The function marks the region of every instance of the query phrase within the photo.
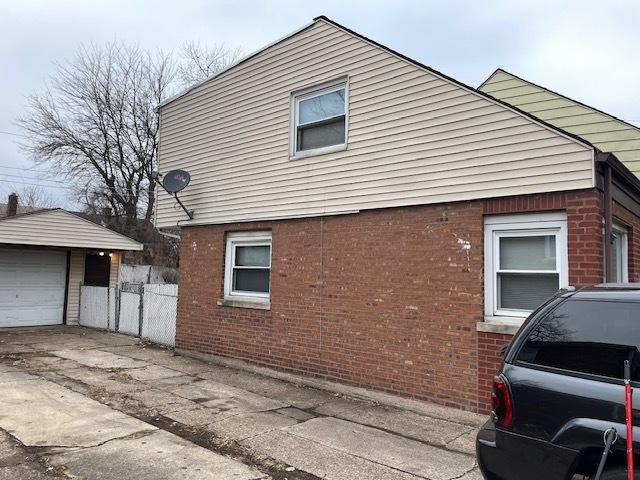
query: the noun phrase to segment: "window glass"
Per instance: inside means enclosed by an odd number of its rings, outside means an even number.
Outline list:
[[[330,92],[299,101],[299,124],[304,124],[321,121],[329,118],[345,114],[345,89]]]
[[[621,257],[622,251],[620,243],[621,243],[621,239],[620,234],[614,233],[614,238],[612,244],[612,257],[613,265],[612,272],[614,276],[613,281],[616,282],[622,282],[622,261]]]
[[[500,269],[505,270],[556,270],[556,239],[555,235],[538,235],[536,236],[523,236],[519,237],[511,236],[505,236],[500,238]]]
[[[345,125],[344,118],[339,119],[325,124],[301,127],[298,130],[298,149],[302,151],[334,145],[339,145],[344,143],[345,133]]]
[[[535,309],[547,299],[557,292],[559,285],[559,278],[558,274],[532,274],[498,273],[498,308],[508,310],[516,310],[531,311]]]
[[[233,282],[233,291],[269,293],[269,283],[270,271],[267,269],[234,269]]]
[[[236,246],[236,251],[235,266],[253,266],[268,267],[270,260],[270,246]]]
[[[627,232],[621,229],[617,229],[612,232],[612,271],[613,277],[611,281],[620,283],[628,281],[627,268],[627,264],[626,260],[627,256]]]
[[[640,361],[638,349],[640,345],[640,304],[629,302],[567,300],[547,316],[532,332],[518,355],[518,360],[539,365],[618,379],[623,378],[623,363],[626,358],[632,361],[632,379],[636,381],[640,379]]]

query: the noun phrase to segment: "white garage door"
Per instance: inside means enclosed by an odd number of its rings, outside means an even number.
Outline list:
[[[21,250],[13,249],[0,249],[0,327],[13,327],[47,325],[61,324],[63,320],[63,314],[66,279],[66,252],[28,249]]]

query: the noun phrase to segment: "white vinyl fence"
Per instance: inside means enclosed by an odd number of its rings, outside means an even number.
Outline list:
[[[115,319],[115,312],[111,316],[111,302],[115,306],[115,288],[83,286],[81,292],[79,321],[80,325],[95,328],[108,329]],[[111,296],[114,300],[110,301]]]
[[[80,317],[79,321],[80,325],[94,328],[105,329],[129,335],[138,336],[147,340],[169,346],[175,346],[176,318],[178,286],[174,284],[147,284],[125,290],[103,287],[81,286]]]
[[[117,332],[135,336],[140,336],[141,324],[141,301],[142,299],[140,294],[126,291],[120,291],[120,305],[118,327]]]

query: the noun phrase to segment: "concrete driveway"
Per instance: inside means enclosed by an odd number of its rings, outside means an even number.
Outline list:
[[[75,327],[0,330],[0,480],[60,478],[99,479],[267,479],[307,480],[324,478],[334,480],[482,479],[475,464],[473,445],[474,435],[483,417],[415,401],[410,409],[374,403],[307,387],[244,371],[174,355],[171,351],[140,343],[129,337]]]

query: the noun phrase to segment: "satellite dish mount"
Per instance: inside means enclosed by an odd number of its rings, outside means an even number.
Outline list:
[[[179,198],[177,194],[189,185],[190,181],[190,174],[186,171],[178,169],[170,171],[164,175],[157,174],[155,177],[157,183],[160,183],[164,190],[170,195],[172,195],[180,206],[191,220],[193,220],[193,210],[188,210]],[[162,181],[160,182],[157,179],[162,176]]]

